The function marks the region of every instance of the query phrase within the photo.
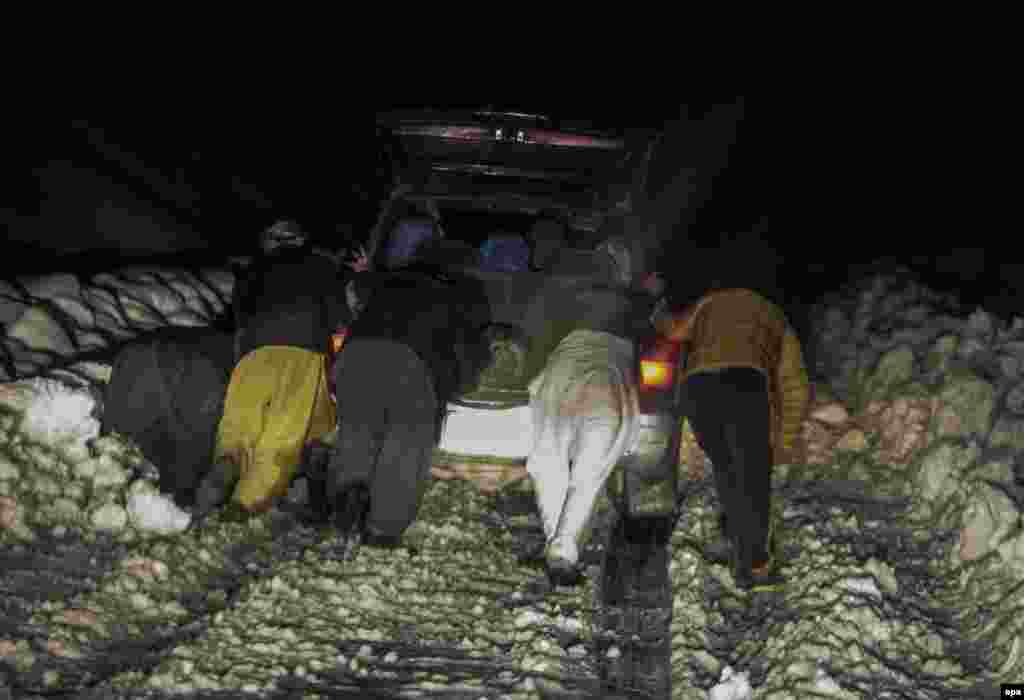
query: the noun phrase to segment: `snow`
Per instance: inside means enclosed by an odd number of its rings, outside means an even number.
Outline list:
[[[206,272],[195,295],[180,290],[192,277],[178,279],[172,295],[148,288],[160,284],[156,275],[118,286],[143,299],[120,299],[130,318],[122,318],[117,295],[94,287],[81,289],[82,305],[75,303],[67,280],[58,279],[51,291],[43,283],[32,287],[40,298],[48,298],[80,327],[66,333],[42,312],[50,307],[27,298],[18,290],[0,285],[0,316],[8,336],[0,346],[0,399],[0,437],[5,443],[0,459],[0,527],[9,527],[42,501],[39,513],[75,513],[74,504],[95,528],[118,533],[130,528],[175,533],[188,526],[190,517],[157,491],[153,472],[140,479],[138,457],[107,449],[104,441],[119,443],[119,438],[100,438],[94,395],[46,377],[6,382],[15,369],[24,376],[42,370],[57,360],[67,334],[79,353],[86,347],[102,347],[105,339],[97,330],[107,330],[117,338],[133,337],[138,330],[131,321],[169,325],[202,325],[210,311],[197,301],[202,297],[219,312],[219,292],[230,299],[231,275]],[[499,411],[450,405],[440,447],[448,452],[520,459],[529,453],[533,435],[528,405]],[[1024,339],[1013,339],[991,351],[1006,375],[993,393],[1006,396],[1007,412],[1001,417],[1018,427],[1018,394],[1024,396],[1020,367],[1024,365]],[[829,581],[828,588],[879,601],[881,588],[890,592],[897,590],[890,566],[886,578],[879,575],[876,567],[859,575],[851,569],[843,579]],[[749,675],[727,666],[705,696],[713,700],[748,700],[754,696]],[[809,680],[804,673],[799,680],[823,698],[849,694],[820,666]],[[839,332],[833,345],[874,346],[887,339],[854,337],[865,324],[850,322],[850,340]],[[527,609],[514,618],[514,628],[528,630],[549,625],[549,618]],[[864,638],[875,643],[899,637],[887,627],[865,624]],[[110,377],[107,365],[78,363],[77,369],[96,368],[86,373],[101,384]],[[817,418],[838,428],[847,424],[851,418],[835,411]],[[993,332],[985,318],[974,315],[971,330],[991,337]],[[1004,668],[1016,663],[1019,636],[1015,636]],[[23,443],[27,441],[57,448],[59,455]],[[933,342],[926,328],[918,347],[926,349]],[[29,530],[27,525],[50,526],[54,522],[18,522],[20,530]],[[954,353],[935,340],[940,359]],[[764,660],[778,670],[780,657],[765,654]],[[1013,333],[1020,334],[1024,321],[1014,320]],[[787,506],[786,517],[797,517],[801,512]],[[65,471],[67,480],[58,482],[53,473]],[[934,329],[947,321],[932,321],[924,325]],[[960,675],[950,675],[950,684],[959,684]],[[619,647],[611,647],[608,656],[620,655]],[[802,558],[817,556],[809,546]],[[819,539],[804,539],[824,550]],[[909,629],[896,622],[892,630]],[[952,325],[953,341],[959,331]],[[92,496],[102,490],[103,500]],[[869,307],[862,314],[875,314]]]
[[[720,682],[709,691],[708,700],[750,700],[753,696],[753,691],[749,681],[749,674],[745,672],[735,672],[731,666],[727,666],[721,671]]]
[[[71,472],[77,478],[89,480],[94,488],[120,487],[132,480],[131,470],[111,454],[91,455],[90,445],[97,446],[94,441],[100,434],[100,421],[94,417],[96,400],[89,390],[70,387],[54,379],[37,377],[0,386],[0,404],[22,415],[20,431],[28,441],[57,448],[72,465]],[[93,513],[93,524],[100,529],[119,531],[129,520],[136,529],[164,533],[180,532],[188,526],[192,516],[177,507],[170,498],[160,493],[155,483],[155,475],[150,474],[148,479],[136,479],[129,488],[127,496],[127,514],[118,506],[112,504]]]

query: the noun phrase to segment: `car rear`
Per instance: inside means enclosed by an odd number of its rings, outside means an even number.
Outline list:
[[[623,511],[633,517],[669,516],[674,512],[677,496],[681,434],[681,378],[685,356],[679,344],[659,335],[652,330],[650,334],[636,340],[636,374],[638,382],[639,415],[637,441],[623,457],[609,483],[610,495]]]
[[[486,250],[485,240],[494,233],[525,233],[542,221],[558,221],[567,234],[562,254],[586,269],[608,225],[629,215],[634,202],[643,200],[647,165],[659,134],[652,130],[637,129],[612,132],[573,127],[541,115],[506,112],[447,113],[427,110],[378,115],[378,127],[388,136],[395,169],[392,182],[398,184],[383,205],[367,247],[371,251],[388,251],[388,237],[410,206],[435,219],[446,240],[463,242],[477,251]],[[459,269],[483,282],[492,313],[493,326],[483,330],[496,354],[477,387],[451,399],[437,453],[439,461],[471,461],[522,474],[532,438],[525,373],[514,367],[523,354],[523,315],[532,298],[553,272],[535,269],[509,271],[479,266]],[[613,475],[610,492],[632,514],[668,513],[674,508],[680,429],[678,405],[679,349],[653,335],[636,339],[640,408],[638,440]],[[633,233],[644,236],[653,229],[644,228]]]

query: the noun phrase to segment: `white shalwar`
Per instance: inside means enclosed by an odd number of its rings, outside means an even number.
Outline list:
[[[533,447],[527,461],[527,471],[533,480],[547,543],[545,554],[548,561],[562,559],[574,565],[578,562],[580,541],[600,493],[616,463],[634,444],[637,432],[638,400],[634,366],[634,347],[631,341],[609,333],[577,329],[563,339],[550,356],[544,369],[529,385],[534,434]]]

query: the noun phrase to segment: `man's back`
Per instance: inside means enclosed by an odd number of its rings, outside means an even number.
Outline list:
[[[445,401],[468,376],[482,368],[482,363],[468,350],[470,357],[464,357],[468,347],[476,345],[482,326],[487,324],[486,298],[465,288],[465,279],[432,276],[423,271],[403,271],[387,273],[369,273],[361,282],[368,290],[369,298],[367,308],[351,327],[351,342],[357,342],[360,337],[386,338],[408,345],[427,363],[434,375],[436,390]]]
[[[295,250],[256,260],[240,285],[238,306],[239,324],[243,331],[240,345],[241,355],[256,348],[272,345],[283,345],[303,348],[314,351],[322,351],[335,322],[339,307],[344,306],[344,286],[336,267],[329,259],[307,250]]]

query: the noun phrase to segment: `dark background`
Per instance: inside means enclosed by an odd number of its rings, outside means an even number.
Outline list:
[[[380,197],[388,192],[389,176],[374,136],[374,114],[379,110],[424,106],[391,102],[307,115],[285,103],[258,108],[166,114],[153,110],[88,117],[21,116],[7,128],[11,146],[4,161],[6,187],[0,202],[0,223],[7,231],[3,277],[67,270],[104,270],[133,260],[174,264],[223,264],[224,256],[251,253],[257,232],[277,218],[293,217],[329,246],[349,235],[363,239],[376,217]],[[1024,264],[1014,261],[1011,245],[998,252],[982,241],[911,230],[893,231],[880,224],[850,233],[841,204],[831,213],[809,199],[811,191],[848,186],[838,162],[807,173],[793,167],[800,135],[769,100],[744,98],[743,113],[719,170],[701,173],[698,197],[671,212],[661,212],[659,224],[671,232],[661,260],[671,279],[673,296],[685,301],[712,283],[756,287],[778,298],[808,302],[876,265],[902,264],[911,267],[925,283],[1003,316],[1020,313]],[[661,127],[679,119],[708,119],[711,131],[715,106],[729,99],[625,105],[612,102],[489,105],[588,121],[600,128]],[[788,216],[769,223],[770,200],[787,202]],[[654,177],[670,179],[676,160],[663,158]],[[678,144],[678,160],[685,163],[698,144]],[[482,102],[448,103],[442,107],[480,107]],[[828,152],[828,142],[812,146]],[[842,192],[827,201],[843,202]]]

